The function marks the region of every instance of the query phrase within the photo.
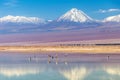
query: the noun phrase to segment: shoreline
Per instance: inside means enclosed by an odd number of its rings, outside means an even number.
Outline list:
[[[90,53],[95,54],[103,54],[107,53],[112,54],[113,53],[120,54],[120,45],[105,45],[107,46],[101,45],[102,46],[94,45],[86,45],[82,46],[0,46],[0,52],[60,52],[65,53],[63,52],[67,53],[65,52],[70,53],[77,53],[82,54],[80,53],[89,54],[89,53],[92,54]]]

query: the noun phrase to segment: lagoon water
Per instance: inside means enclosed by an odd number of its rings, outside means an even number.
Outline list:
[[[63,54],[59,54],[59,52],[56,56],[56,53],[33,53],[19,53],[5,52],[1,52],[0,55],[0,80],[119,80],[120,78],[120,55],[116,54],[117,55],[100,54],[102,55],[94,54],[66,54],[68,53]]]

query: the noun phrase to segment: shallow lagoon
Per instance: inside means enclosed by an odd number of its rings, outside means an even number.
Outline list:
[[[8,53],[0,53],[0,80],[119,80],[120,78],[120,55],[110,55],[106,54],[102,55],[94,54],[66,54],[66,52],[63,56],[63,54],[57,54],[57,58],[57,60],[55,56],[56,54],[46,53],[38,53],[32,54],[34,53],[29,54],[23,53],[10,53],[6,52]],[[49,57],[47,56],[51,54],[52,57],[53,55],[53,58],[50,58],[51,63],[48,63]],[[109,55],[109,60],[108,58]]]

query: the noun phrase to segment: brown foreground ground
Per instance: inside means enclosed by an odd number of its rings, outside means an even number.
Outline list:
[[[95,45],[85,45],[83,46],[0,46],[0,51],[2,52],[6,51],[4,52],[8,51],[13,52],[62,52],[77,53],[115,53],[119,54],[120,52],[120,45],[104,45],[106,46],[102,45],[101,46]]]

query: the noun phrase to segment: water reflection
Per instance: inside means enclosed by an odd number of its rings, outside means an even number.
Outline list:
[[[72,63],[67,65],[63,64],[57,64],[59,65],[53,64],[42,64],[38,63],[40,64],[35,65],[37,64],[30,64],[32,65],[27,64],[17,65],[17,66],[13,64],[11,65],[0,66],[0,77],[2,77],[2,80],[8,80],[10,79],[15,80],[25,80],[29,78],[27,77],[32,77],[28,79],[31,80],[35,80],[33,79],[44,80],[49,80],[47,79],[52,80],[118,80],[120,77],[120,68],[119,64],[115,63],[115,64],[110,63],[109,65],[109,63],[105,64],[105,63],[102,64],[98,63],[100,64],[94,63],[75,63],[77,64]],[[5,78],[8,77],[10,78],[8,79]]]
[[[55,54],[49,55],[51,54],[15,54],[9,53],[11,54],[0,53],[0,80],[119,80],[120,78],[120,59],[120,55],[110,55],[110,57],[107,55],[85,55],[71,54],[67,55]]]
[[[10,65],[7,65],[7,67],[5,66],[1,66],[0,69],[0,74],[5,76],[8,77],[15,77],[16,76],[17,77],[29,75],[33,75],[38,74],[44,70],[40,68],[38,67],[36,67],[32,66],[34,67],[30,66],[32,67],[24,66],[19,66],[21,65],[18,66],[14,65],[13,67],[13,64],[11,68]]]
[[[72,69],[66,70],[61,70],[60,72],[63,76],[69,80],[80,80],[84,79],[84,78],[88,73],[86,68],[83,67],[79,68],[77,67]]]
[[[92,63],[90,65],[90,63],[83,65],[84,64],[70,65],[74,67],[70,67],[70,66],[66,68],[61,70],[61,71],[58,72],[66,78],[66,80],[116,80],[120,79],[120,67],[119,63],[114,63],[116,64],[112,63],[106,63],[108,64],[104,63],[102,64],[98,63],[100,64],[94,63],[96,64]]]
[[[109,67],[104,69],[108,74],[112,75],[116,75],[120,76],[120,67]]]

